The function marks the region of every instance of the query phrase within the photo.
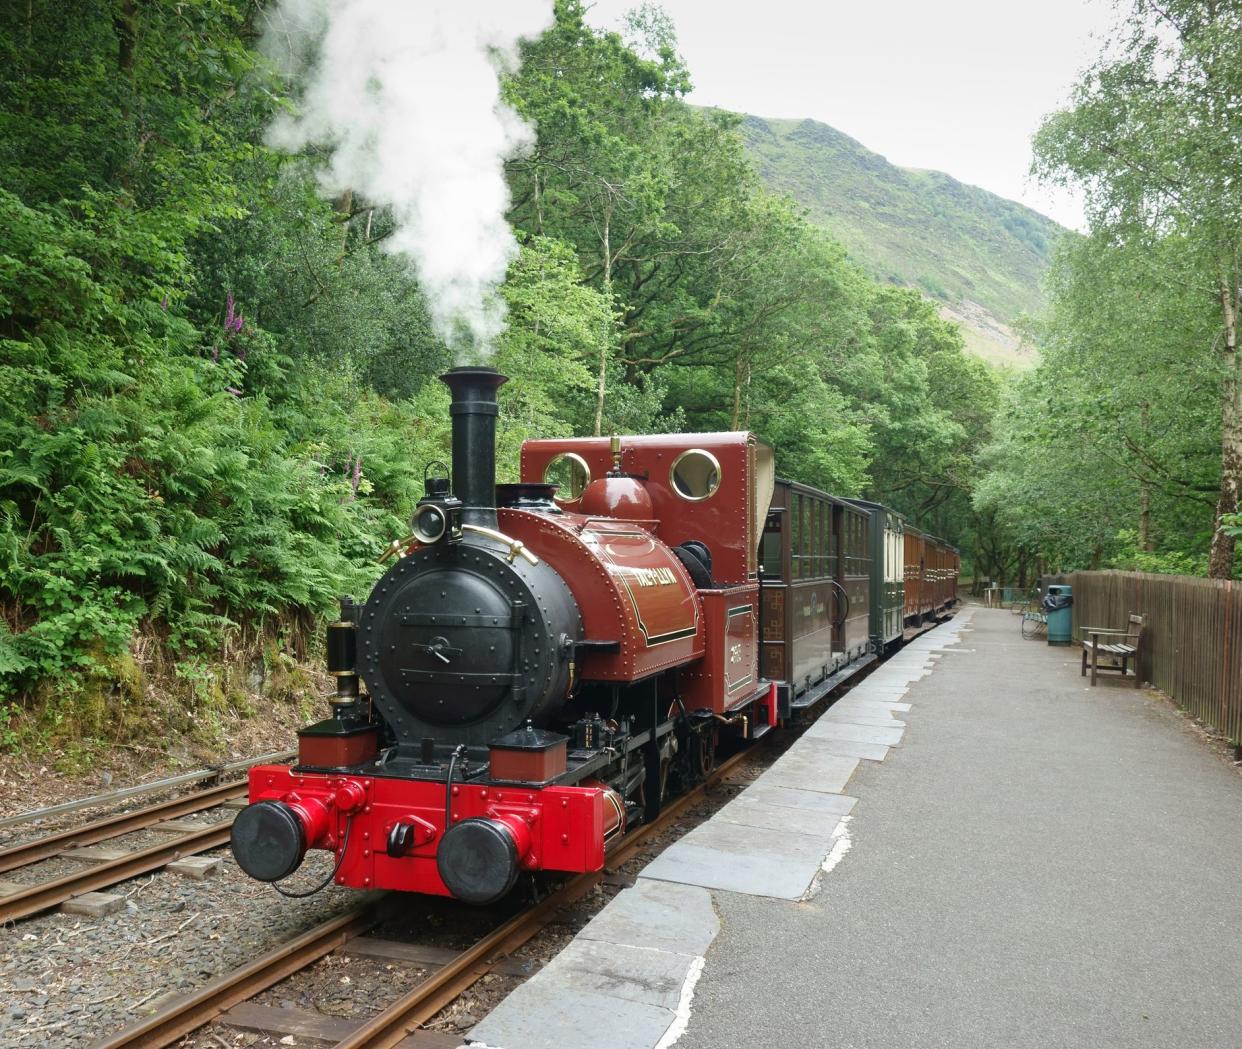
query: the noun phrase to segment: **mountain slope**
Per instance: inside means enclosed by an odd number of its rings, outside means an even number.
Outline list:
[[[880,278],[916,287],[944,304],[942,312],[965,325],[970,348],[984,357],[1023,363],[1018,340],[1009,326],[1021,314],[1036,311],[1044,304],[1039,282],[1048,265],[1052,243],[1064,230],[1057,223],[1021,205],[960,182],[943,173],[901,168],[830,126],[811,120],[772,120],[746,115],[740,129],[759,171],[770,186],[793,197],[807,208],[810,218],[839,238],[859,263]]]

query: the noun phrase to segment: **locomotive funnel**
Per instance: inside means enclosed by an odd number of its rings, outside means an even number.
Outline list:
[[[498,409],[496,390],[509,379],[495,369],[484,367],[458,367],[440,376],[451,392],[453,493],[463,502],[462,519],[464,523],[495,528],[497,523],[495,504],[495,432]]]

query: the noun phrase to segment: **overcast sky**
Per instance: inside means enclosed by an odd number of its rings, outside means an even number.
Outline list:
[[[1008,0],[888,0],[663,0],[662,5],[676,24],[681,47],[696,85],[691,101],[769,117],[809,117],[828,123],[899,165],[938,170],[1023,203],[1067,225],[1081,227],[1081,208],[1073,197],[1041,187],[1028,178],[1031,136],[1045,114],[1065,103],[1077,74],[1095,55],[1112,17],[1108,0],[1045,0],[1038,4]],[[614,28],[637,0],[596,0],[589,17],[594,24]]]

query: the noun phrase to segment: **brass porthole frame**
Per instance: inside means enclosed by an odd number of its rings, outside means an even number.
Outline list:
[[[719,490],[723,477],[722,469],[719,461],[713,453],[702,448],[692,448],[684,451],[676,457],[670,467],[669,474],[669,484],[673,491],[681,498],[690,502],[699,502],[708,500]],[[714,468],[716,476],[716,482],[707,493],[700,495],[688,495],[679,486],[676,480],[676,472],[679,465],[688,457],[693,455],[706,457]]]
[[[554,497],[557,502],[566,504],[576,502],[580,499],[593,480],[590,467],[584,457],[575,452],[565,451],[556,454],[546,464],[542,473],[542,480],[544,484],[557,483],[548,479],[549,471],[563,460],[567,460],[573,465],[580,467],[584,475],[584,480],[581,491],[571,497],[558,495]]]

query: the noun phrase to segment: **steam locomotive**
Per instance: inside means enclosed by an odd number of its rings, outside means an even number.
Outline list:
[[[956,601],[957,555],[947,544],[909,528],[892,510],[775,479],[772,450],[747,433],[530,440],[521,448],[521,483],[495,484],[496,393],[507,377],[489,368],[456,368],[442,377],[452,393],[452,480],[429,467],[410,533],[385,551],[395,559],[363,604],[342,598],[340,618],[327,627],[327,664],[337,683],[330,717],[299,732],[297,764],[252,768],[248,803],[232,825],[232,853],[250,877],[277,884],[298,869],[310,848],[336,854],[327,883],[451,896],[485,905],[507,895],[523,872],[584,872],[601,869],[609,840],[659,812],[665,798],[707,776],[720,749],[759,738],[898,642],[911,624],[940,615]]]

